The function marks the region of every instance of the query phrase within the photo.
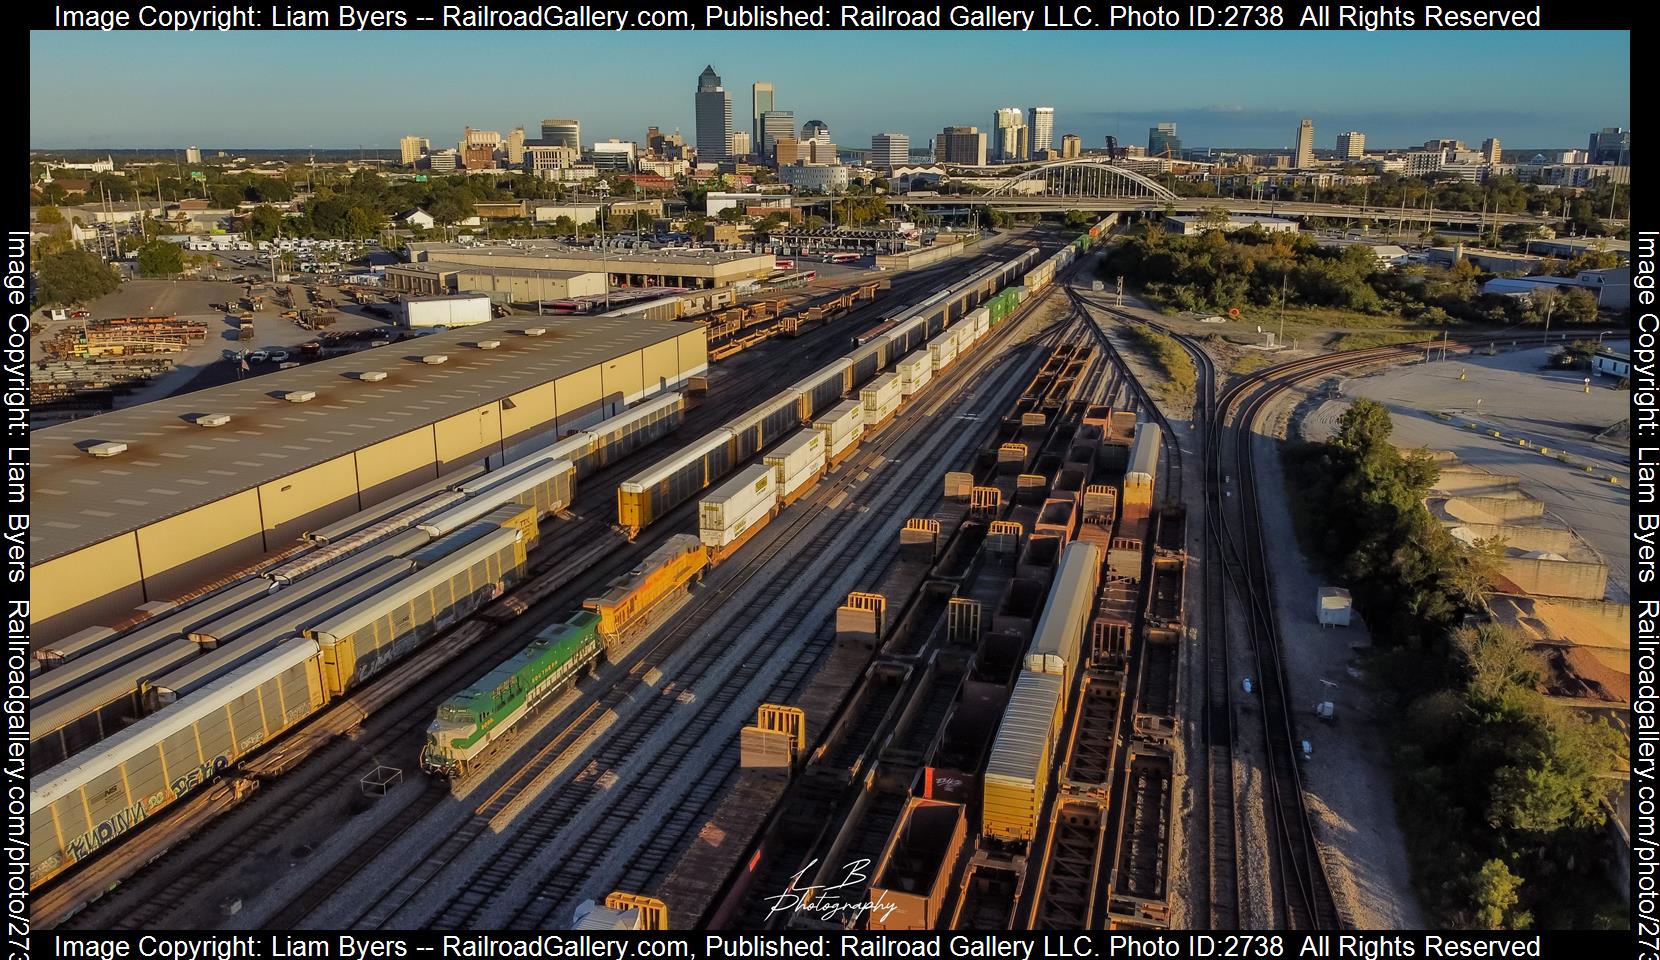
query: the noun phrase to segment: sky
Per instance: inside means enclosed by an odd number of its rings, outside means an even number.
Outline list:
[[[534,139],[543,117],[578,117],[585,142],[613,137],[643,141],[647,125],[693,135],[696,76],[710,63],[732,94],[734,129],[750,129],[750,84],[773,82],[779,109],[828,123],[833,141],[844,147],[867,147],[872,132],[903,131],[917,148],[947,125],[971,124],[987,130],[996,107],[1045,105],[1056,109],[1055,137],[1076,132],[1092,148],[1114,133],[1122,143],[1145,145],[1149,125],[1175,120],[1183,145],[1290,148],[1299,118],[1314,120],[1317,148],[1332,148],[1340,131],[1362,130],[1370,147],[1410,146],[1443,136],[1471,143],[1498,135],[1506,148],[1583,147],[1593,128],[1630,125],[1630,35],[1615,31],[1501,32],[980,32],[958,31],[610,33],[545,32],[223,33],[36,32],[30,34],[29,140],[31,148],[391,148],[410,133],[452,147],[466,125],[504,133],[521,124]]]

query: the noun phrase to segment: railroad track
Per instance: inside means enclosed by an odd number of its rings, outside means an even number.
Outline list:
[[[462,927],[477,919],[543,846],[565,830],[570,814],[583,809],[596,794],[600,779],[611,771],[605,764],[621,764],[662,729],[676,699],[661,695],[635,715],[618,723],[597,755],[579,770],[575,778],[541,801],[506,855],[482,867],[460,896],[430,921],[435,926]],[[615,801],[548,880],[540,894],[520,910],[516,920],[538,925],[603,862],[613,861],[611,844],[597,838],[615,839],[632,822],[624,805]],[[903,431],[889,430],[824,492],[736,575],[738,585],[752,578],[821,512],[836,493],[845,493],[848,479],[878,464]],[[410,881],[417,877],[435,876],[459,856],[467,843],[447,841],[392,891],[392,896],[369,905],[354,921],[360,926],[377,927],[390,921],[424,883]],[[732,672],[731,681],[698,702],[724,707],[777,646],[799,627],[807,606],[798,604],[786,609],[771,644],[744,657],[749,663]],[[703,741],[724,711],[699,708],[700,722],[687,724],[664,748],[670,752],[678,745],[688,749]],[[642,773],[642,785],[630,785],[631,806],[642,807],[659,794],[674,766],[661,764]],[[792,686],[804,683],[808,664],[814,663],[827,639],[810,636],[783,681]],[[712,647],[676,676],[672,689],[685,693],[718,662]],[[711,597],[675,632],[684,638],[714,615],[717,605]],[[797,554],[808,557],[824,555],[834,537],[824,537]],[[777,576],[764,589],[782,594],[791,577]],[[883,488],[898,483],[900,471],[893,471],[877,484]],[[719,785],[720,778],[706,777],[711,794]],[[767,606],[767,593],[756,607]],[[464,840],[468,830],[451,839]]]
[[[569,512],[576,517],[544,529],[544,541],[518,593],[534,595],[510,625],[468,651],[468,656],[438,677],[419,681],[414,692],[401,695],[398,703],[414,698],[420,706],[377,716],[367,725],[362,715],[348,716],[338,722],[341,734],[362,724],[376,731],[374,740],[361,739],[353,746],[357,753],[397,754],[388,747],[426,724],[430,702],[446,688],[463,683],[473,661],[494,659],[523,643],[523,637],[574,593],[599,587],[627,569],[661,537],[646,538],[634,549],[605,542],[616,537],[609,521],[614,485],[628,464],[647,458],[663,447],[655,443],[591,477]],[[358,766],[324,763],[320,758],[303,762],[303,768],[318,772],[318,780],[290,791],[259,791],[251,802],[279,793],[280,799],[260,804],[261,815],[225,842],[215,844],[198,859],[179,868],[176,855],[197,848],[193,836],[173,845],[172,856],[155,855],[149,867],[117,863],[114,855],[39,891],[56,920],[70,915],[86,901],[139,869],[181,871],[142,897],[112,897],[78,914],[72,924],[140,929],[152,927],[183,904],[199,900],[199,892],[242,859],[276,839],[296,814],[313,808],[321,799],[351,787],[351,779],[362,773]],[[794,340],[790,349],[751,354],[727,365],[726,373],[769,382],[788,378],[793,368],[807,368],[825,346],[839,346],[847,325],[833,322]],[[727,421],[753,400],[746,392],[733,390],[688,412],[684,434]],[[887,299],[908,298],[933,286],[936,272],[925,272],[906,282]],[[300,899],[313,900],[347,871],[338,865]],[[259,777],[260,757],[282,752],[286,737],[249,762],[250,776]],[[1013,248],[1007,241],[978,255],[974,263]],[[402,833],[376,830],[370,843],[390,842]],[[231,812],[239,803],[212,805],[209,819]],[[664,519],[671,522],[696,509],[685,505]],[[331,713],[326,711],[294,732],[315,727]],[[438,801],[425,796],[416,803],[430,809]],[[955,264],[940,271],[959,272],[964,264]]]

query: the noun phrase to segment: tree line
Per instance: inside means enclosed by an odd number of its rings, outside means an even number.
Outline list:
[[[1465,546],[1437,523],[1423,503],[1439,472],[1426,454],[1401,452],[1388,442],[1393,425],[1386,407],[1360,398],[1345,413],[1331,441],[1290,445],[1284,454],[1301,537],[1323,568],[1349,588],[1377,649],[1373,671],[1390,699],[1397,807],[1419,891],[1436,924],[1492,929],[1627,928],[1626,911],[1602,871],[1608,855],[1606,804],[1618,784],[1612,772],[1625,764],[1628,743],[1609,723],[1549,702],[1541,692],[1547,667],[1522,635],[1497,623],[1466,624],[1466,616],[1479,612],[1503,549],[1499,542]]]

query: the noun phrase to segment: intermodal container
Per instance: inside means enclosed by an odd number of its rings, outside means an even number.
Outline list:
[[[864,408],[864,420],[868,423],[879,423],[895,410],[903,395],[903,387],[899,373],[888,373],[878,377],[861,390],[861,401]]]
[[[934,338],[929,343],[929,352],[932,362],[934,372],[938,374],[954,361],[957,353],[954,335],[947,333]]]
[[[918,392],[931,381],[933,372],[931,357],[925,352],[917,351],[902,359],[895,367],[900,379],[902,396],[909,398]]]
[[[799,431],[763,458],[763,463],[773,468],[775,482],[779,489],[779,496],[788,497],[807,484],[823,470],[827,460],[825,436],[817,430],[805,429]]]
[[[746,531],[769,515],[777,501],[778,490],[773,467],[763,463],[746,468],[701,501],[699,508],[700,537],[705,544],[715,548],[724,547],[741,537]]]

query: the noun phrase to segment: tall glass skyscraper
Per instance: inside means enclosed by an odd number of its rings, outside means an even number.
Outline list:
[[[699,76],[695,100],[696,144],[699,161],[720,161],[728,158],[728,138],[731,131],[731,97],[721,84],[721,79],[709,65]]]
[[[763,114],[775,110],[775,93],[773,84],[765,82],[757,82],[752,85],[752,143],[756,149],[760,149],[764,139]]]

